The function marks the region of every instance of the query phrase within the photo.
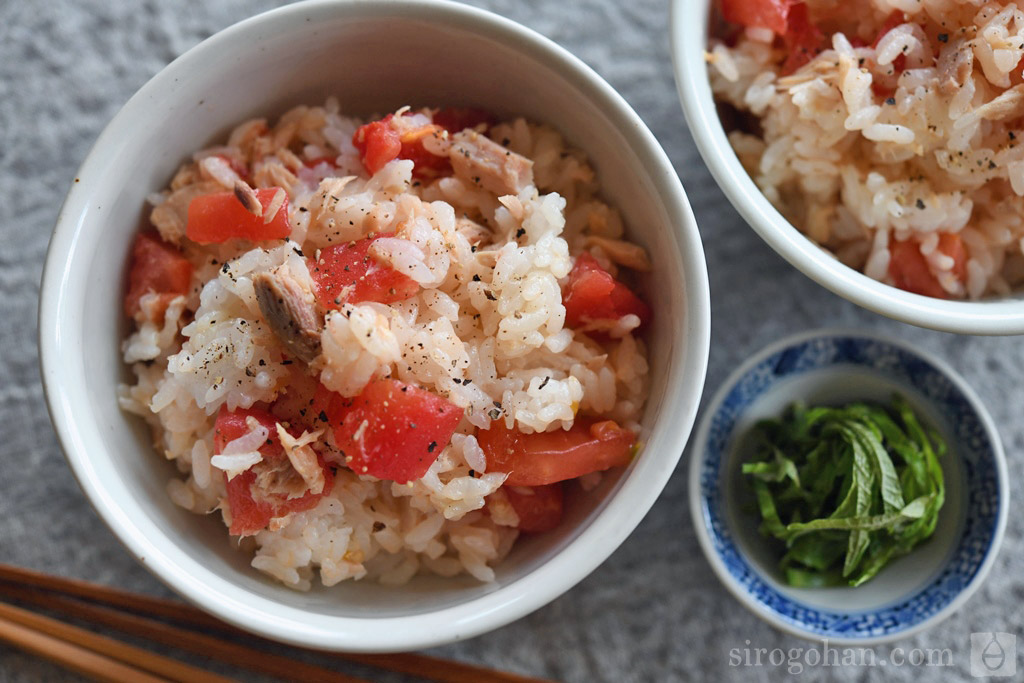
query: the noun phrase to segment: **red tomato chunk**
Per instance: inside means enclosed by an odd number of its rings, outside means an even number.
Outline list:
[[[328,309],[340,309],[342,304],[368,301],[389,304],[410,298],[419,291],[418,283],[387,265],[378,262],[369,253],[371,244],[382,235],[322,249],[319,260],[311,257],[308,261],[309,270],[316,286],[316,294],[321,305]]]
[[[369,383],[358,396],[347,400],[334,393],[325,411],[334,434],[336,444],[344,456],[344,463],[358,474],[368,474],[377,478],[403,483],[421,478],[448,444],[463,414],[461,408],[433,393],[393,379],[380,379]],[[322,397],[314,403],[322,405]]]
[[[473,108],[460,108],[452,107],[440,109],[433,117],[433,122],[451,133],[456,133],[468,128],[475,128],[481,124],[485,124],[488,128],[496,123],[496,119],[489,111]]]
[[[792,73],[809,62],[825,47],[826,39],[824,35],[811,21],[806,3],[800,2],[792,6],[788,19],[787,30],[783,36],[783,40],[789,53],[787,59],[782,68],[784,74]]]
[[[318,494],[308,492],[297,498],[288,498],[285,494],[267,493],[253,489],[260,467],[272,466],[286,456],[277,434],[275,417],[262,408],[239,409],[228,411],[225,405],[219,413],[215,425],[214,441],[216,454],[220,454],[228,443],[248,433],[247,417],[253,417],[270,432],[268,440],[259,450],[265,460],[230,479],[224,474],[231,517],[230,534],[241,536],[253,535],[266,528],[272,518],[310,509],[316,506],[322,496],[329,493],[333,485],[333,470],[321,461],[326,481],[322,492]]]
[[[591,320],[616,320],[627,314],[636,314],[640,319],[643,326],[651,320],[651,312],[648,306],[623,284],[614,279],[589,253],[583,251],[578,258],[570,274],[568,283],[563,291],[563,304],[566,310],[566,324],[570,327],[578,327]]]
[[[490,125],[492,117],[482,110],[470,109],[442,109],[435,116],[434,123],[409,130],[398,130],[394,124],[394,115],[390,114],[380,120],[369,123],[357,129],[352,141],[359,153],[363,165],[372,176],[395,158],[414,161],[414,178],[429,179],[450,173],[451,168],[448,156],[439,156],[428,151],[423,145],[423,139],[443,129],[454,132],[483,123]]]
[[[229,411],[226,406],[222,406],[215,423],[214,440],[215,452],[220,454],[228,443],[245,435],[250,431],[247,422],[247,418],[252,417],[270,432],[269,443],[265,443],[258,451],[266,458],[275,458],[279,454],[283,454],[283,450],[278,442],[276,428],[277,419],[266,410],[257,407],[253,407],[248,409],[238,408],[233,411]]]
[[[810,19],[806,3],[801,0],[721,0],[722,17],[728,22],[746,27],[769,29],[782,38],[788,53],[782,70],[784,74],[791,73],[810,61],[825,46],[825,37]]]
[[[438,130],[438,126],[430,125],[406,133],[400,138],[402,145],[398,158],[414,161],[413,177],[420,179],[431,179],[451,173],[451,165],[447,156],[438,156],[428,151],[423,145],[423,138],[433,134]]]
[[[402,149],[402,144],[399,134],[390,124],[391,114],[383,119],[366,124],[357,129],[353,136],[352,142],[358,151],[362,162],[367,171],[372,175],[376,173],[389,162],[398,157]]]
[[[563,512],[563,491],[561,482],[542,486],[525,487],[506,486],[502,488],[506,495],[510,504],[519,518],[518,529],[525,533],[540,533],[552,530],[558,526],[561,520]]]
[[[487,458],[488,470],[510,473],[504,484],[511,486],[539,486],[575,478],[589,473],[629,464],[636,436],[631,431],[621,428],[612,420],[599,421],[577,418],[571,429],[529,434],[523,434],[516,429],[508,429],[502,421],[495,421],[489,429],[477,431],[477,439]]]
[[[155,293],[161,296],[160,309],[161,315],[171,300],[177,296],[187,294],[189,290],[193,267],[177,248],[163,241],[156,232],[150,231],[137,234],[132,249],[128,291],[124,303],[124,310],[129,317],[133,317],[139,310],[141,298],[146,294]]]
[[[936,298],[948,298],[948,294],[933,274],[926,259],[920,250],[920,243],[916,240],[912,239],[905,241],[891,240],[889,245],[890,255],[889,273],[898,288],[915,293]],[[966,279],[966,271],[967,253],[961,237],[953,233],[942,233],[936,249],[953,259],[952,273],[962,282]]]
[[[269,407],[269,411],[277,421],[286,426],[291,434],[302,430],[315,431],[324,427],[324,423],[317,418],[320,408],[312,409],[321,389],[325,395],[329,394],[316,379],[308,374],[304,364],[290,364],[288,377],[281,383],[285,386]]]
[[[197,197],[189,203],[186,230],[186,236],[191,240],[200,244],[220,243],[233,238],[239,238],[255,241],[286,238],[290,235],[291,229],[288,219],[288,202],[287,197],[270,222],[265,224],[265,216],[257,216],[246,209],[233,192],[220,192]],[[256,195],[265,213],[280,188],[255,189]]]
[[[767,28],[779,35],[785,34],[787,29],[790,10],[797,0],[721,0],[721,9],[723,17],[728,22],[748,27]]]

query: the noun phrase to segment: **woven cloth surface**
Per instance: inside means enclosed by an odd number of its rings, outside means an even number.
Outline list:
[[[36,309],[44,253],[60,204],[77,168],[102,129],[133,92],[175,57],[218,30],[276,4],[271,0],[105,2],[101,0],[0,1],[0,374],[0,561],[161,595],[169,592],[125,551],[88,504],[65,463],[48,418],[37,368]],[[627,99],[663,144],[687,190],[702,233],[710,271],[714,328],[705,401],[733,367],[768,343],[794,331],[836,325],[888,333],[938,354],[960,371],[993,412],[1007,450],[1011,486],[1018,501],[1024,473],[1024,420],[1020,420],[1024,347],[1016,338],[977,338],[931,332],[887,320],[844,301],[807,279],[771,251],[728,204],[696,152],[679,107],[670,61],[667,3],[660,0],[583,0],[565,3],[540,0],[473,0],[475,4],[514,19],[562,44],[589,64]],[[681,466],[641,525],[609,560],[566,595],[514,624],[471,640],[431,650],[432,654],[524,673],[571,681],[724,680],[777,680],[789,666],[735,666],[734,648],[801,649],[808,644],[769,628],[735,601],[718,582],[698,548],[688,511],[686,466]],[[963,609],[939,626],[893,646],[952,650],[952,667],[807,667],[800,676],[805,681],[958,680],[969,676],[970,632],[997,631],[1024,634],[1024,516],[1012,512],[1003,549],[985,585]],[[69,680],[67,672],[0,644],[0,679],[12,681]],[[191,661],[226,674],[249,676],[196,656]],[[404,680],[351,666],[347,672],[378,680]],[[877,661],[892,655],[887,646],[875,648]]]

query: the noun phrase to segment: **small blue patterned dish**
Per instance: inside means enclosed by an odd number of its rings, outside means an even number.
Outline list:
[[[789,337],[766,348],[738,368],[717,392],[702,416],[691,457],[690,484],[691,510],[700,544],[719,579],[742,604],[777,628],[797,636],[839,644],[868,646],[905,637],[932,626],[956,611],[981,584],[993,563],[1003,537],[1008,512],[1009,494],[1003,449],[991,417],[965,381],[945,363],[901,342],[858,332],[816,331]],[[887,402],[895,392],[904,395],[924,423],[941,433],[950,450],[942,459],[947,496],[933,537],[909,554],[892,562],[872,580],[856,588],[795,588],[786,584],[777,568],[779,548],[758,533],[758,513],[749,511],[750,494],[739,470],[749,453],[744,440],[756,420],[779,416],[793,402],[838,405],[857,400]]]

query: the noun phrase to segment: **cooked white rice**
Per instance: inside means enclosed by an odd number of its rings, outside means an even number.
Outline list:
[[[123,351],[136,383],[120,387],[121,408],[144,417],[152,428],[156,449],[183,473],[167,485],[173,502],[197,513],[219,512],[230,525],[224,473],[231,477],[259,462],[266,429],[257,426],[215,456],[213,428],[217,411],[272,402],[301,378],[303,363],[283,364],[283,346],[260,314],[252,278],[285,264],[296,278],[310,278],[304,257],[320,248],[402,228],[402,239],[380,240],[373,249],[423,286],[417,296],[394,304],[360,303],[327,315],[321,354],[310,366],[327,388],[353,396],[373,377],[389,376],[437,393],[466,411],[454,437],[422,478],[403,486],[339,468],[333,488],[315,508],[275,519],[243,546],[254,551],[252,566],[295,588],[308,589],[318,572],[323,585],[367,577],[400,584],[423,570],[448,577],[465,571],[483,582],[494,579],[493,568],[513,547],[518,519],[499,489],[506,475],[486,472],[486,460],[472,433],[498,419],[525,432],[569,428],[578,412],[609,418],[636,432],[648,387],[645,345],[633,332],[640,320],[624,315],[601,341],[565,327],[560,288],[577,254],[586,249],[614,275],[631,246],[620,242],[624,226],[618,213],[600,199],[594,173],[581,152],[567,148],[557,131],[520,120],[492,127],[489,136],[534,161],[534,182],[517,195],[498,196],[452,175],[430,183],[412,180],[413,162],[396,159],[368,178],[350,139],[361,122],[341,115],[334,99],[322,107],[297,107],[271,127],[261,120],[242,123],[225,145],[200,151],[178,171],[168,189],[152,197],[152,220],[164,239],[179,244],[195,267],[192,292],[171,302],[162,320],[147,313],[147,296]],[[281,186],[287,191],[291,239],[255,244],[238,241],[202,246],[183,238],[185,210],[194,197],[233,188],[239,178],[230,161],[249,163],[252,187]],[[308,168],[304,159],[335,158]],[[597,476],[589,475],[581,483],[593,488]]]
[[[769,29],[746,29],[732,47],[714,39],[708,54],[713,91],[719,99],[759,118],[760,132],[731,131],[730,139],[743,164],[770,201],[811,239],[832,251],[844,263],[890,285],[890,241],[913,240],[946,296],[972,298],[1007,294],[1024,280],[1024,88],[1020,58],[1024,51],[1024,12],[1013,3],[976,0],[867,0],[863,2],[807,0],[811,16],[828,38],[828,48],[793,74],[781,74],[785,54]],[[936,247],[940,233],[958,234],[967,252],[965,274],[956,276],[953,260]],[[903,12],[903,21],[871,46],[890,13]]]

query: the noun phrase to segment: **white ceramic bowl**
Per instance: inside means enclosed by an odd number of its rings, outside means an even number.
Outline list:
[[[642,121],[609,85],[574,56],[532,31],[487,12],[448,2],[326,0],[297,4],[254,17],[218,33],[173,62],[144,86],[110,122],[81,168],[63,207],[50,245],[41,292],[40,339],[43,378],[52,418],[72,469],[93,505],[130,552],[167,584],[200,607],[240,627],[279,640],[311,647],[355,651],[394,651],[425,647],[468,637],[501,626],[540,607],[576,584],[612,553],[648,511],[672,474],[689,435],[704,381],[709,344],[710,309],[707,275],[698,232],[684,193],[669,160]],[[490,585],[464,579],[420,578],[400,589],[361,581],[299,594],[276,584],[248,566],[249,557],[233,549],[221,521],[188,513],[171,504],[164,487],[174,469],[154,452],[141,423],[119,411],[114,388],[125,379],[118,348],[126,327],[120,311],[130,239],[143,220],[145,195],[166,185],[178,164],[192,152],[222,137],[238,122],[256,115],[276,115],[293,104],[321,101],[337,94],[345,111],[360,115],[392,110],[406,103],[478,105],[502,115],[518,114],[553,125],[589,154],[600,176],[606,197],[622,210],[635,240],[647,247],[655,265],[648,284],[655,318],[649,337],[652,388],[643,422],[644,452],[621,477],[611,477],[595,495],[571,504],[559,532],[521,540]]]
[[[1009,508],[1010,494],[1004,453],[995,424],[978,397],[955,371],[938,358],[898,341],[856,331],[826,330],[802,333],[783,339],[752,355],[722,385],[703,412],[695,438],[689,480],[691,511],[699,542],[721,583],[747,608],[776,627],[797,636],[839,644],[866,646],[908,637],[949,617],[977,590],[992,567],[1003,538]],[[858,587],[796,588],[786,584],[778,569],[779,545],[758,534],[760,518],[740,468],[750,456],[750,431],[759,419],[779,417],[790,404],[799,400],[809,405],[841,405],[854,401],[890,402],[893,392],[904,396],[925,425],[939,431],[949,450],[940,459],[945,481],[945,500],[932,538],[883,568],[876,577]]]
[[[874,280],[844,265],[805,236],[782,216],[765,197],[741,165],[727,138],[714,103],[704,56],[708,40],[709,14],[715,0],[672,0],[670,25],[673,60],[679,97],[695,143],[714,177],[732,204],[753,229],[780,255],[809,277],[839,295],[865,308],[901,321],[938,330],[966,334],[1024,334],[1024,298],[1019,294],[1009,298],[978,301],[949,301],[913,294]]]

